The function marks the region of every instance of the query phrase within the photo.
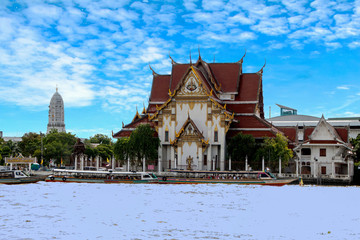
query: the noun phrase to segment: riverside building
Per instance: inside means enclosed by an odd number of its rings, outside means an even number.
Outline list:
[[[58,92],[58,88],[56,86],[56,91],[53,95],[50,102],[49,109],[47,132],[48,134],[52,129],[56,129],[59,132],[65,132],[64,113],[64,102],[61,96]]]
[[[199,54],[198,60],[194,63],[179,64],[170,57],[172,64],[171,74],[163,75],[156,73],[152,68],[153,80],[148,107],[144,108],[141,114],[137,111],[131,123],[124,125],[121,130],[112,136],[116,138],[129,137],[132,131],[140,124],[150,124],[156,131],[161,142],[158,159],[158,172],[174,168],[194,170],[227,170],[226,145],[229,139],[238,133],[249,134],[260,140],[266,137],[274,137],[281,132],[264,119],[262,77],[264,65],[257,73],[243,73],[243,61],[245,54],[239,61],[232,63],[206,63]]]

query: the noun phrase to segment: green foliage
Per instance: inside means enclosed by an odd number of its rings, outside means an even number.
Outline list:
[[[111,138],[103,134],[97,134],[95,135],[89,139],[90,143],[95,143],[107,145],[111,145],[112,143],[112,142]]]
[[[23,156],[35,156],[35,152],[38,150],[41,150],[41,135],[33,132],[29,132],[24,134],[20,143],[19,141],[19,147],[21,152]]]
[[[237,135],[232,138],[231,139],[228,145],[228,152],[230,157],[231,155],[232,164],[232,168],[235,169],[244,169],[245,167],[245,161],[246,155],[248,158],[248,164],[252,166],[251,162],[254,158],[254,154],[256,150],[256,143],[254,137],[251,135],[245,135],[241,133],[238,133]]]
[[[350,139],[350,143],[352,144],[353,148],[352,153],[353,151],[354,157],[354,159],[356,163],[355,162],[355,166],[359,166],[360,164],[359,162],[360,158],[360,134],[354,139]]]
[[[288,148],[288,143],[286,137],[280,134],[276,134],[276,138],[266,138],[264,142],[263,149],[260,150],[263,155],[268,162],[268,166],[273,170],[278,168],[279,158],[281,157],[282,168],[283,167],[287,165],[289,160],[293,157],[293,153],[291,149]]]
[[[145,162],[152,163],[157,159],[158,153],[158,148],[160,145],[160,140],[158,137],[154,137],[155,132],[147,123],[146,125],[139,125],[132,133],[129,140],[130,155],[137,165],[141,165],[142,159],[145,158]]]
[[[248,156],[248,164],[254,169],[261,169],[261,163],[263,156],[266,162],[267,161],[266,165],[273,169],[273,170],[278,168],[279,157],[281,157],[282,162],[282,166],[286,166],[288,162],[293,156],[292,150],[288,149],[288,144],[287,139],[283,135],[279,134],[274,138],[266,138],[262,144],[256,144],[255,139],[250,135],[243,135],[241,132],[231,139],[228,145],[228,153],[231,157],[233,169],[245,169],[245,157]]]
[[[44,164],[49,162],[51,158],[52,159],[55,159],[56,163],[60,164],[62,158],[65,164],[70,162],[70,157],[74,147],[75,142],[76,143],[76,136],[70,133],[65,133],[63,132],[59,133],[56,131],[52,131],[48,134],[47,134],[45,138],[43,138],[44,150]]]
[[[99,156],[104,160],[110,160],[112,158],[113,152],[112,146],[103,144],[101,144],[96,147],[96,151],[97,151]]]
[[[129,140],[131,139],[127,138],[121,138],[117,140],[117,141],[114,145],[114,153],[115,159],[120,161],[120,164],[125,164],[125,163],[130,156],[131,152],[131,150]]]

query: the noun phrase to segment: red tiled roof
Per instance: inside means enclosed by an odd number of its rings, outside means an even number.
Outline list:
[[[348,141],[348,129],[346,128],[339,128],[335,127],[335,129],[341,138],[343,142],[344,141],[346,144]]]
[[[210,63],[208,64],[215,78],[220,85],[221,83],[221,88],[223,92],[237,92],[237,88],[239,80],[241,65],[242,64],[236,63]]]
[[[290,140],[294,142],[296,142],[297,138],[297,132],[296,127],[278,127],[279,130],[283,132],[286,137]]]
[[[176,87],[180,81],[183,77],[186,71],[190,66],[190,64],[176,64],[172,65],[172,67],[171,79],[170,86],[172,92]]]
[[[142,124],[148,124],[152,127],[155,125],[154,122],[150,122],[147,115],[144,115],[140,117],[142,118],[137,119],[129,124],[128,124],[125,126],[118,132],[114,134],[113,133],[113,138],[127,137],[130,136],[131,132],[138,126]]]
[[[304,130],[304,141],[306,141],[310,138],[309,137],[312,133],[315,128],[313,127],[306,127]]]
[[[309,143],[316,144],[336,144],[339,142],[335,140],[310,140]]]
[[[256,104],[227,104],[226,106],[227,110],[237,113],[254,113],[255,111]]]
[[[254,115],[250,116],[235,116],[235,119],[239,122],[234,122],[231,124],[231,128],[270,128],[272,127],[271,124],[264,120],[259,118]]]
[[[164,102],[169,99],[169,94],[168,96],[169,91],[170,79],[170,75],[155,75],[153,78],[153,82],[151,91],[150,100],[150,101],[159,102],[159,101]]]
[[[239,92],[235,99],[235,101],[254,101],[258,100],[257,96],[259,89],[259,85],[260,77],[255,73],[247,73],[241,75],[239,87]]]

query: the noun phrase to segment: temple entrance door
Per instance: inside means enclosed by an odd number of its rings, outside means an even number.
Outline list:
[[[187,170],[192,170],[191,164],[192,164],[193,159],[194,158],[189,155],[189,157],[187,159]]]

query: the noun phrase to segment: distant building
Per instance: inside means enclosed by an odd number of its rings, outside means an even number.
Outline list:
[[[290,140],[290,147],[292,147],[295,153],[295,157],[292,163],[292,169],[288,170],[304,177],[315,178],[320,178],[330,180],[337,180],[351,181],[354,173],[353,167],[355,162],[352,157],[350,139],[355,138],[360,132],[360,118],[330,118],[326,120],[323,115],[321,118],[304,115],[294,115],[290,114],[266,119],[274,126],[284,133],[286,137]]]
[[[280,114],[281,116],[292,115],[297,115],[297,110],[292,108],[287,107],[279,104],[275,104],[280,107]]]
[[[47,128],[47,133],[48,133],[53,129],[57,129],[59,133],[60,132],[65,132],[64,113],[64,104],[63,100],[61,96],[58,92],[58,88],[56,88],[56,91],[52,97],[50,102],[49,109],[49,113],[48,117],[49,117]]]

